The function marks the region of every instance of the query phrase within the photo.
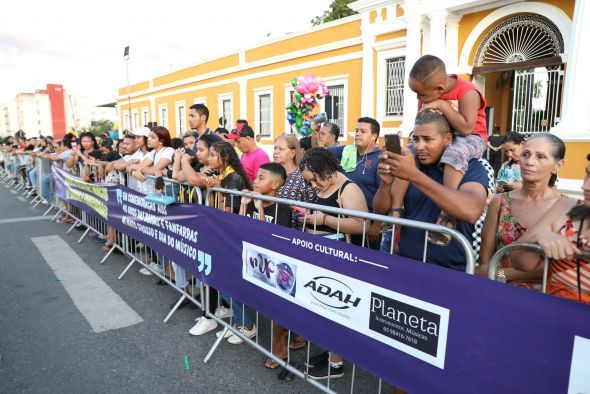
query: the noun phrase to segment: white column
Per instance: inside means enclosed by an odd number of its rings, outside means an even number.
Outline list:
[[[424,17],[420,19],[421,35],[421,41],[422,45],[420,53],[421,56],[429,53],[430,43],[429,45],[430,35],[430,24],[428,19]]]
[[[243,78],[238,79],[239,89],[239,95],[240,111],[240,115],[239,115],[241,119],[247,119],[247,80]],[[253,119],[249,121],[253,122]]]
[[[375,37],[370,28],[369,12],[364,12],[361,17],[362,49],[362,76],[361,99],[361,113],[357,116],[364,116],[375,117],[374,96],[374,73],[373,75],[374,61],[373,56]]]
[[[590,141],[590,102],[588,98],[588,86],[590,86],[590,53],[587,42],[590,35],[590,1],[575,1],[574,15],[570,39],[570,48],[566,48],[567,58],[567,65],[565,73],[565,81],[563,95],[563,103],[560,123],[551,131],[561,138],[569,141],[582,140]]]
[[[158,116],[157,112],[156,111],[155,99],[152,95],[150,98],[149,96],[150,108],[151,112],[150,121],[153,122],[157,122]]]
[[[448,73],[458,73],[458,33],[459,21],[462,17],[460,15],[452,14],[448,14],[446,20],[445,54],[444,59],[446,67]]]
[[[409,16],[405,18],[407,28],[406,43],[405,76],[404,77],[405,83],[404,96],[403,119],[400,128],[406,137],[413,130],[414,122],[417,112],[417,101],[416,94],[408,87],[409,74],[411,69],[416,61],[421,55],[421,28],[423,17],[419,16]]]
[[[445,54],[446,56],[445,49],[445,31],[447,14],[448,14],[445,10],[441,10],[428,14],[430,21],[428,47],[428,51],[427,53],[438,57],[444,60]]]

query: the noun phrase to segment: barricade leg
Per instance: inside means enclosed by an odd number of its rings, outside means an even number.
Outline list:
[[[131,267],[137,260],[136,256],[135,258],[134,256],[133,258],[123,271],[119,276],[118,278],[120,281],[123,277]]]
[[[88,226],[87,225],[86,229],[82,235],[77,242],[79,244],[80,244],[89,232],[90,231],[90,227]]]
[[[71,226],[67,231],[66,234],[72,233],[71,232],[77,225],[81,223],[79,220],[80,219],[75,219],[74,223]]]
[[[183,294],[175,304],[173,307],[166,316],[163,321],[163,323],[167,323],[167,322],[180,306],[187,298],[186,294]]]

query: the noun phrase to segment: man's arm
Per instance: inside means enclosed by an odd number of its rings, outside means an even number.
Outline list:
[[[396,176],[410,182],[421,191],[438,206],[441,210],[445,211],[448,215],[470,223],[475,223],[481,215],[485,206],[487,194],[487,190],[482,184],[475,182],[467,182],[461,185],[458,191],[447,187],[431,179],[416,167],[415,160],[409,149],[404,147],[405,155],[399,155],[389,152],[382,152],[389,157],[385,161],[385,165],[380,167],[381,170],[388,170]]]

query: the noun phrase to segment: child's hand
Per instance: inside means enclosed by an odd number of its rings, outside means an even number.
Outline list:
[[[420,109],[419,113],[421,114],[422,113],[426,111],[434,111],[439,113],[442,114],[443,107],[449,104],[444,100],[438,99],[432,101],[428,103],[424,103]]]
[[[252,199],[254,202],[255,208],[260,211],[263,210],[263,201],[259,199]],[[261,194],[256,192],[254,192],[249,193],[253,196],[258,196]]]
[[[244,195],[241,200],[241,203],[244,205],[248,205],[253,199],[249,196],[253,194],[255,194],[254,193],[247,189],[242,190],[242,192]]]

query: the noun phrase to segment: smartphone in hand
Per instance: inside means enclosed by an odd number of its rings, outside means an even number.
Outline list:
[[[401,144],[400,137],[396,134],[389,134],[384,136],[385,140],[385,150],[396,154],[401,154]]]

